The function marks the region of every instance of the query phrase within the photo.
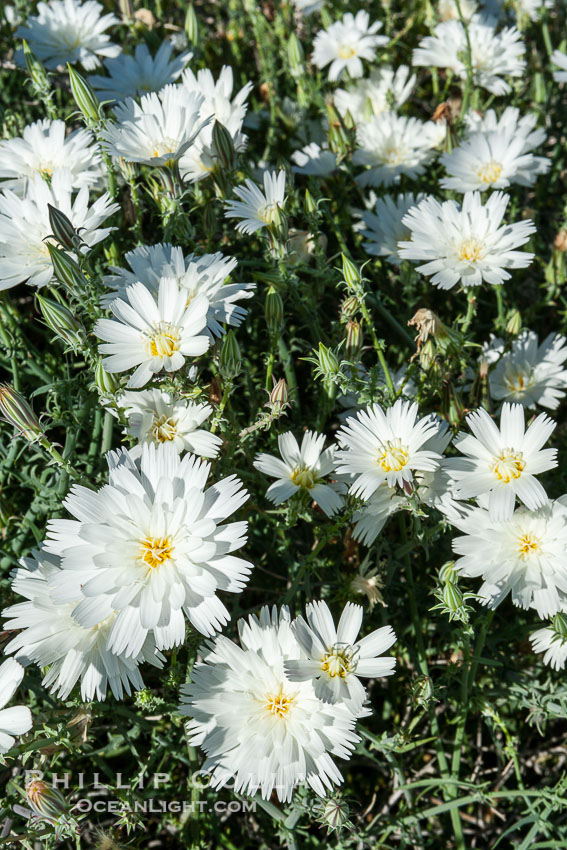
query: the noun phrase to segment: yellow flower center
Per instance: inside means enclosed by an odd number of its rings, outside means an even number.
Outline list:
[[[518,548],[520,557],[525,558],[534,553],[540,548],[540,540],[534,534],[527,532],[518,537]]]
[[[504,379],[504,382],[510,391],[519,394],[523,393],[532,385],[533,381],[532,376],[519,371],[509,370]]]
[[[384,148],[384,160],[386,164],[393,166],[400,164],[405,160],[405,150],[397,145],[393,143]]]
[[[146,347],[149,355],[153,357],[171,357],[174,352],[178,350],[179,346],[179,333],[177,328],[168,324],[162,322],[157,325],[153,334],[147,335]]]
[[[177,433],[177,421],[174,419],[164,414],[160,416],[155,415],[150,432],[154,442],[165,442],[172,441],[175,437]]]
[[[278,204],[274,203],[268,203],[258,208],[258,218],[266,224],[269,225],[273,223],[277,220],[278,216]]]
[[[491,469],[495,474],[497,478],[505,483],[510,483],[511,480],[518,479],[521,475],[525,467],[525,462],[523,459],[523,454],[506,448],[491,464]]]
[[[155,144],[152,154],[152,158],[157,158],[169,154],[173,154],[178,150],[178,145],[176,141],[172,139],[165,139],[161,141],[156,143]]]
[[[270,712],[273,715],[279,717],[284,717],[293,701],[293,697],[285,697],[281,691],[278,695],[270,695],[266,697],[265,706],[266,710]]]
[[[398,440],[386,442],[379,450],[378,463],[385,472],[399,471],[405,467],[407,463],[409,454],[407,446],[402,445],[399,439]]]
[[[141,548],[140,559],[152,569],[156,568],[171,558],[173,550],[171,539],[169,537],[159,538],[148,537],[141,541]]]
[[[298,487],[302,487],[309,490],[314,486],[316,479],[314,472],[311,469],[303,467],[297,467],[291,475],[291,479]]]
[[[482,258],[484,251],[482,243],[474,237],[470,237],[462,242],[458,252],[458,257],[460,261],[475,262]]]
[[[353,58],[356,54],[356,48],[350,45],[340,45],[338,49],[338,54],[339,58],[347,60]]]
[[[325,672],[332,678],[338,677],[345,678],[348,674],[356,669],[356,663],[355,650],[351,645],[335,644],[330,649],[327,655],[321,663],[321,669]]]
[[[481,182],[487,185],[494,183],[497,181],[502,171],[502,166],[499,162],[491,161],[482,165],[478,172],[478,176]]]

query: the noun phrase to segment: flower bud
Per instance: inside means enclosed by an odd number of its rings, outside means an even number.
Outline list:
[[[187,38],[190,44],[197,45],[199,38],[199,29],[198,22],[193,5],[194,4],[189,4],[187,8],[184,27]]]
[[[328,137],[329,149],[336,154],[344,157],[348,151],[350,143],[344,123],[335,109],[332,105],[328,104],[327,107],[329,128],[328,133]]]
[[[100,103],[94,90],[88,81],[83,77],[68,63],[67,64],[72,94],[76,104],[83,116],[87,125],[99,124],[101,119],[100,112]]]
[[[282,328],[284,315],[284,308],[283,301],[278,291],[274,286],[270,286],[267,291],[265,302],[265,317],[268,330],[271,336],[277,336]]]
[[[455,575],[455,561],[448,561],[443,565],[439,571],[439,577],[440,581],[444,583],[448,581],[454,581]]]
[[[433,684],[431,678],[425,675],[421,675],[413,684],[412,693],[413,699],[416,705],[424,707],[434,698],[434,693]]]
[[[241,372],[241,353],[234,332],[230,329],[224,337],[219,356],[219,370],[225,380],[232,380]]]
[[[120,384],[114,373],[107,372],[103,365],[102,359],[97,362],[94,376],[96,387],[102,395],[114,395],[119,388]]]
[[[277,381],[273,377],[273,387],[268,400],[264,406],[269,408],[272,416],[276,418],[280,417],[284,412],[286,408],[291,406],[289,402],[289,392],[286,380],[282,378]]]
[[[64,251],[51,243],[46,242],[53,268],[55,277],[62,283],[74,291],[83,289],[88,286],[88,282],[81,270],[77,262]]]
[[[419,355],[420,366],[425,370],[428,370],[435,360],[436,352],[435,346],[433,340],[429,339],[421,348]]]
[[[316,215],[318,211],[317,205],[311,194],[307,188],[305,191],[304,208],[307,215]]]
[[[68,803],[59,790],[38,779],[32,779],[26,786],[26,796],[32,810],[40,817],[51,821],[56,820],[62,815],[68,814],[69,808]]]
[[[121,15],[122,23],[127,24],[133,21],[134,17],[134,12],[132,0],[118,0],[118,5]]]
[[[322,803],[322,807],[321,822],[328,827],[329,832],[339,830],[347,824],[350,812],[347,804],[344,800],[328,799]]]
[[[522,320],[520,312],[516,309],[511,312],[508,318],[506,326],[506,330],[509,334],[513,335],[517,335],[520,331],[522,327]]]
[[[339,365],[339,361],[336,355],[332,349],[319,342],[319,349],[316,356],[320,372],[325,378],[331,378],[339,373],[340,369]]]
[[[288,57],[291,73],[295,77],[300,76],[304,71],[304,60],[305,58],[302,46],[295,32],[292,32],[288,41]]]
[[[349,361],[356,361],[359,357],[363,344],[363,335],[362,328],[359,322],[351,320],[346,325],[345,332],[345,353]]]
[[[360,280],[360,272],[354,264],[346,255],[342,254],[342,261],[344,280],[351,289],[356,287]]]
[[[553,617],[552,621],[551,626],[553,630],[557,635],[557,636],[563,640],[567,639],[567,615],[563,613],[559,612]]]
[[[48,203],[48,212],[50,225],[53,235],[59,242],[64,247],[70,250],[77,250],[82,242],[80,237],[69,218],[62,212]]]
[[[74,348],[80,346],[85,337],[85,331],[83,326],[72,314],[67,307],[53,300],[37,294],[37,298],[41,312],[46,323],[51,330],[60,338]]]
[[[357,295],[351,295],[344,299],[340,307],[340,317],[341,321],[347,320],[353,318],[358,313],[360,304]]]
[[[214,121],[212,132],[212,142],[218,159],[223,168],[230,172],[234,169],[236,162],[236,156],[232,137],[226,127],[218,121]]]
[[[442,594],[444,603],[451,613],[455,614],[463,607],[463,596],[462,592],[456,584],[452,580],[446,582]]]
[[[0,417],[11,425],[18,429],[19,433],[31,442],[42,436],[42,432],[39,421],[26,399],[9,385],[5,384],[0,384]]]
[[[26,40],[23,40],[23,50],[26,67],[31,79],[33,86],[37,93],[46,92],[50,89],[49,80],[45,68],[39,59],[35,55],[29,46]]]

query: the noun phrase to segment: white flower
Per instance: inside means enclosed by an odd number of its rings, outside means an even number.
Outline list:
[[[521,405],[505,403],[502,408],[499,429],[486,410],[481,408],[469,414],[465,419],[474,436],[461,432],[455,440],[454,446],[466,457],[452,458],[448,462],[455,479],[455,495],[457,499],[477,498],[488,493],[490,517],[494,520],[509,520],[513,513],[516,496],[530,510],[536,510],[548,502],[544,488],[534,476],[557,466],[557,451],[553,449],[542,449],[557,425],[545,414],[540,414],[525,431],[524,409]]]
[[[455,20],[459,19],[459,14],[455,0],[440,0],[437,4],[437,15],[441,21]],[[465,21],[469,22],[477,11],[479,5],[473,0],[460,0],[460,4],[461,13]]]
[[[65,122],[58,120],[43,119],[25,127],[22,136],[0,141],[0,189],[8,189],[23,197],[26,193],[28,179],[37,176],[52,179],[54,172],[58,169],[67,169],[72,177],[72,188],[76,189],[96,183],[102,174],[100,149],[93,142],[92,134],[86,130],[77,130],[67,135]]]
[[[551,626],[537,630],[530,637],[533,652],[544,652],[543,663],[550,666],[556,670],[560,670],[564,669],[567,658],[567,635],[564,628],[560,631]]]
[[[510,593],[514,604],[524,609],[534,608],[542,618],[553,615],[567,604],[567,569],[565,563],[565,553],[567,545],[567,509],[563,503],[563,499],[546,504],[534,511],[519,508],[506,520],[494,520],[486,509],[460,506],[460,515],[449,516],[451,522],[466,535],[452,540],[453,550],[461,557],[455,562],[459,574],[469,577],[482,577],[483,583],[478,593],[481,601],[494,609]]]
[[[62,571],[53,584],[53,598],[59,603],[80,601],[73,610],[73,616],[83,628],[91,628],[115,613],[106,647],[117,654],[137,658],[151,630],[158,649],[168,649],[185,641],[185,616],[200,633],[210,636],[229,620],[229,614],[216,591],[240,592],[248,580],[251,564],[231,554],[245,543],[247,522],[221,524],[249,498],[236,475],[222,480],[205,490],[210,464],[187,453],[181,459],[171,444],[144,445],[138,467],[126,450],[109,454],[109,483],[96,492],[75,484],[63,504],[75,519],[50,521],[45,549],[61,558]]]
[[[226,202],[225,218],[240,218],[244,220],[236,225],[236,229],[244,233],[251,234],[276,222],[279,217],[279,210],[284,206],[286,174],[284,170],[277,172],[265,172],[263,177],[264,193],[259,189],[257,185],[247,178],[243,186],[234,189],[234,194],[241,200],[237,201],[230,200]]]
[[[542,12],[546,9],[553,9],[555,4],[553,0],[513,0],[513,5],[516,10],[517,17],[519,21],[523,18],[532,21],[537,21],[541,16]]]
[[[417,267],[417,271],[431,278],[432,283],[442,289],[449,289],[460,282],[463,287],[478,286],[484,281],[493,285],[500,284],[511,277],[507,269],[526,268],[535,256],[528,252],[513,250],[527,242],[535,230],[533,222],[526,220],[507,225],[501,225],[510,197],[500,192],[494,192],[483,206],[481,193],[467,191],[460,206],[454,201],[439,202],[431,197],[426,198],[405,215],[402,222],[412,232],[409,241],[401,241],[398,246],[401,258],[427,262]]]
[[[361,216],[366,229],[360,230],[366,239],[362,246],[367,253],[373,256],[379,256],[386,257],[388,263],[396,264],[400,262],[398,243],[409,239],[410,233],[408,227],[401,222],[407,212],[426,197],[422,192],[416,195],[412,193],[401,193],[396,196],[386,195],[376,200],[374,211],[362,211]]]
[[[296,151],[291,156],[291,160],[296,164],[292,167],[295,172],[309,175],[326,176],[330,175],[337,167],[336,155],[331,151],[327,149],[322,149],[317,143],[313,142]]]
[[[196,357],[208,349],[211,340],[203,333],[209,305],[205,295],[198,295],[187,305],[187,295],[185,289],[180,289],[174,278],[161,278],[156,301],[150,290],[143,283],[136,283],[126,288],[126,301],[117,298],[109,305],[117,320],[99,319],[94,329],[95,334],[106,342],[99,346],[99,352],[108,356],[102,361],[107,372],[122,372],[137,367],[127,384],[128,388],[141,388],[156,374],[163,370],[172,372],[182,368],[187,357]]]
[[[487,20],[475,19],[469,23],[468,28],[472,58],[473,81],[475,85],[486,89],[497,96],[509,93],[512,87],[502,78],[507,76],[521,77],[525,70],[525,46],[520,33],[515,27],[506,28],[498,32]],[[467,51],[467,41],[464,27],[459,20],[449,20],[435,26],[434,35],[425,37],[413,54],[412,64],[417,66],[449,68],[462,79],[466,79],[467,73],[466,59]]]
[[[140,96],[150,92],[158,92],[167,85],[175,82],[181,74],[185,66],[192,57],[192,53],[187,51],[172,58],[173,44],[170,40],[165,40],[161,44],[156,54],[152,56],[146,43],[136,45],[134,56],[123,53],[103,62],[109,77],[98,74],[89,76],[88,80],[95,90],[100,102],[112,102]]]
[[[409,98],[416,81],[415,75],[410,76],[410,67],[401,64],[395,71],[388,66],[373,69],[368,78],[359,80],[347,89],[339,89],[335,91],[333,98],[335,106],[343,117],[348,111],[357,125],[369,119],[373,116],[387,111],[399,109]]]
[[[391,487],[383,481],[360,509],[356,511],[353,517],[354,522],[353,535],[354,539],[370,547],[378,536],[389,518],[409,502],[406,495],[399,495],[397,487]]]
[[[130,696],[132,685],[135,690],[143,689],[144,683],[138,669],[138,664],[145,661],[160,668],[165,657],[155,650],[153,640],[149,636],[134,659],[113,654],[107,647],[107,641],[117,614],[113,610],[105,620],[84,629],[71,615],[80,598],[60,604],[52,598],[52,584],[62,577],[59,559],[44,552],[35,552],[34,557],[21,560],[23,567],[14,572],[13,591],[29,600],[9,606],[1,613],[8,618],[5,628],[22,630],[6,647],[6,652],[16,652],[16,657],[27,663],[33,662],[41,668],[47,668],[42,684],[60,699],[66,699],[80,679],[82,701],[104,700],[108,685],[116,699],[122,699],[124,692]]]
[[[177,452],[191,452],[205,458],[213,458],[218,454],[222,441],[219,437],[199,427],[211,414],[213,409],[210,405],[193,402],[182,398],[176,400],[172,394],[155,388],[139,392],[127,391],[116,402],[128,419],[127,433],[136,438],[139,444],[136,448],[130,450],[130,455],[135,458],[141,455],[142,444],[170,443]]]
[[[67,170],[59,169],[54,172],[50,187],[40,176],[29,179],[25,198],[21,198],[9,190],[0,193],[0,290],[9,288],[25,280],[32,286],[44,286],[53,279],[53,269],[45,239],[52,234],[49,218],[48,203],[65,214],[79,233],[84,244],[81,249],[83,253],[105,238],[113,228],[100,228],[101,224],[120,207],[111,201],[107,192],[89,206],[89,189],[83,186],[73,199],[73,175]]]
[[[81,3],[76,0],[52,0],[48,3],[42,2],[37,3],[37,16],[29,16],[25,26],[20,26],[16,32],[16,37],[26,40],[37,57],[49,69],[80,62],[86,70],[92,70],[100,65],[99,56],[114,57],[120,53],[121,47],[110,42],[110,37],[105,31],[110,27],[119,23],[118,19],[112,14],[101,15],[103,8],[98,2],[91,0]],[[22,62],[22,51],[17,58]]]
[[[281,802],[290,801],[295,787],[304,780],[320,797],[344,780],[330,756],[348,759],[359,738],[355,733],[355,716],[343,705],[329,705],[318,699],[310,681],[291,682],[285,673],[284,663],[305,657],[292,631],[288,609],[283,607],[279,615],[275,606],[272,613],[264,606],[259,619],[251,615],[248,622],[239,620],[240,647],[222,635],[200,651],[204,660],[193,666],[191,683],[182,685],[180,712],[192,718],[186,727],[191,745],[200,746],[208,756],[201,769],[210,774],[212,788],[220,788],[232,779],[234,792],[253,795],[259,790],[264,799],[269,799],[274,790]]]
[[[537,126],[538,116],[530,112],[520,116],[520,110],[516,107],[507,106],[498,118],[494,109],[489,109],[483,114],[475,110],[468,112],[465,116],[465,122],[468,133],[501,133],[514,138],[522,137],[524,141],[523,152],[529,152],[541,146],[547,138],[545,130]]]
[[[378,20],[371,25],[367,11],[360,11],[354,16],[350,13],[346,13],[341,20],[333,23],[328,29],[318,32],[315,39],[312,57],[313,62],[320,70],[330,64],[328,75],[329,81],[335,81],[339,79],[345,70],[351,78],[361,77],[363,73],[363,67],[362,60],[373,61],[376,55],[376,48],[388,44],[388,37],[375,35],[382,27],[382,23]]]
[[[19,736],[29,731],[32,726],[32,716],[29,708],[24,706],[13,706],[9,708],[4,708],[13,697],[23,678],[24,672],[23,666],[13,659],[7,659],[0,665],[0,754],[6,753],[15,744],[15,736]]]
[[[357,126],[357,148],[351,161],[357,165],[369,166],[369,169],[358,176],[356,181],[362,186],[388,186],[400,182],[401,175],[405,175],[413,179],[424,173],[427,165],[433,160],[436,154],[436,149],[445,137],[446,129],[444,125],[431,122],[423,122],[416,119],[399,116],[392,112],[384,112]]]
[[[518,132],[518,126],[510,121],[506,129],[474,132],[449,153],[444,154],[440,159],[450,177],[441,180],[441,187],[462,192],[478,190],[483,191],[490,188],[505,188],[514,183],[526,186],[533,185],[538,176],[547,172],[551,164],[549,159],[532,155],[532,146],[528,140],[528,133]],[[545,140],[545,132],[542,138],[537,132],[529,134],[541,140]]]
[[[387,651],[396,641],[396,635],[389,625],[374,631],[357,641],[357,637],[362,623],[363,607],[348,602],[343,611],[337,627],[335,627],[330,610],[324,601],[310,603],[306,607],[307,622],[301,615],[292,623],[292,631],[308,658],[286,661],[285,672],[292,682],[312,681],[316,696],[326,703],[342,703],[357,716],[360,712],[366,699],[366,690],[358,677],[371,678],[393,675],[396,661],[391,657],[378,657]]]
[[[563,367],[567,356],[566,338],[558,334],[549,334],[540,346],[538,343],[538,336],[533,331],[525,330],[513,340],[511,350],[503,354],[496,366],[489,374],[488,378],[491,398],[519,403],[528,408],[532,408],[538,405],[554,410],[565,396],[565,389],[567,385],[567,370]]]
[[[556,49],[551,56],[551,62],[562,70],[558,71],[553,71],[553,77],[555,81],[560,83],[567,82],[567,55]]]
[[[142,245],[125,254],[125,259],[132,271],[124,268],[111,267],[113,274],[103,277],[103,283],[115,291],[101,299],[103,304],[109,305],[117,296],[125,299],[127,287],[137,282],[143,283],[153,295],[158,295],[160,280],[165,277],[175,279],[180,290],[185,292],[188,306],[199,294],[205,296],[209,302],[207,317],[207,332],[216,338],[224,333],[223,323],[238,328],[246,316],[248,311],[235,302],[253,297],[254,283],[225,283],[237,266],[237,259],[225,257],[220,253],[199,255],[191,254],[184,256],[183,250],[168,243],[161,243],[153,246]]]
[[[112,156],[124,158],[127,162],[135,162],[152,166],[162,166],[177,161],[194,142],[204,125],[199,116],[202,99],[200,95],[188,92],[183,86],[167,85],[158,93],[150,93],[141,97],[140,104],[130,98],[117,105],[113,111],[116,122],[108,124],[101,134],[106,141],[106,149]]]
[[[219,122],[229,133],[235,151],[241,152],[246,148],[247,138],[242,132],[242,127],[247,110],[247,99],[252,89],[252,83],[247,83],[232,99],[232,92],[234,83],[232,67],[223,66],[216,82],[210,70],[202,69],[195,75],[190,68],[183,73],[182,84],[187,91],[203,98],[199,116],[203,122],[212,119],[203,127],[194,143],[182,156],[179,163],[180,173],[185,180],[195,182],[207,177],[217,165],[218,155],[213,140],[213,122]]]
[[[308,430],[304,435],[300,448],[295,437],[290,431],[278,436],[278,447],[283,460],[264,453],[257,455],[253,465],[261,472],[277,479],[267,490],[266,495],[274,504],[280,505],[300,490],[306,490],[312,498],[328,516],[332,516],[342,507],[343,501],[339,493],[344,489],[341,485],[324,483],[324,478],[335,469],[335,446],[324,450],[325,436]]]
[[[418,405],[407,401],[398,400],[384,412],[377,403],[358,413],[356,418],[348,418],[337,434],[337,439],[342,449],[336,453],[337,472],[357,476],[349,491],[367,501],[384,481],[390,486],[409,484],[414,480],[414,471],[436,471],[441,458],[440,454],[424,447],[425,443],[437,434],[440,426],[437,420],[427,417],[418,420]]]

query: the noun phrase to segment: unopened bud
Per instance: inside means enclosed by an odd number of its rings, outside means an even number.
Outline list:
[[[339,114],[331,104],[327,104],[327,108],[329,129],[328,136],[329,149],[334,153],[338,155],[343,156],[347,153],[350,145],[349,140],[344,123]]]
[[[313,215],[317,214],[318,210],[317,205],[311,194],[307,188],[305,191],[304,207],[307,215]]]
[[[121,14],[122,22],[125,24],[132,22],[134,17],[134,11],[133,7],[132,0],[118,0],[118,6]]]
[[[341,800],[329,799],[323,803],[323,810],[321,816],[321,820],[328,828],[328,832],[338,831],[348,823],[350,811],[346,802]]]
[[[358,313],[360,305],[358,297],[354,295],[351,295],[344,299],[340,307],[340,317],[342,321],[353,318]]]
[[[34,441],[42,436],[42,432],[39,421],[26,399],[12,387],[6,384],[0,384],[0,417],[8,423],[16,428],[20,434],[30,441]]]
[[[363,335],[362,328],[359,322],[350,320],[346,325],[345,344],[345,352],[347,359],[354,362],[358,359],[363,345]]]
[[[189,4],[186,14],[184,27],[187,38],[190,44],[197,45],[199,38],[199,29],[198,22],[193,5],[194,4]]]
[[[462,592],[456,584],[452,581],[446,581],[443,591],[443,601],[447,608],[454,614],[458,612],[463,607],[463,596]]]
[[[82,241],[69,218],[61,211],[48,203],[48,211],[50,226],[52,231],[52,235],[57,239],[62,246],[70,250],[76,251],[82,243]]]
[[[241,372],[241,353],[234,332],[230,329],[224,337],[219,357],[219,370],[225,380],[232,380]]]
[[[107,372],[103,365],[103,361],[102,359],[97,362],[94,376],[96,387],[102,395],[114,395],[120,386],[120,383],[115,376],[114,373]]]
[[[434,692],[432,680],[429,676],[422,675],[413,683],[412,694],[415,704],[422,707],[427,705],[434,697]]]
[[[89,82],[83,77],[68,63],[67,65],[68,69],[71,89],[73,97],[78,108],[89,126],[100,124],[100,104],[95,92]]]
[[[39,59],[35,55],[29,46],[27,41],[23,40],[23,50],[26,67],[31,79],[33,86],[37,93],[43,93],[49,90],[50,86],[48,77],[45,68]]]
[[[290,407],[289,398],[289,392],[286,380],[282,378],[277,381],[273,377],[273,387],[268,400],[264,406],[269,408],[272,416],[277,418],[284,414],[286,408]]]
[[[506,330],[509,334],[513,335],[517,335],[520,331],[522,327],[522,320],[520,312],[517,309],[512,311],[508,318],[506,325]]]
[[[68,804],[65,798],[59,790],[38,779],[33,779],[26,785],[26,796],[30,806],[37,815],[50,821],[56,820],[63,815],[67,814],[69,810]]]
[[[444,583],[448,581],[455,581],[455,561],[448,561],[440,568],[439,573],[439,577],[440,581]]]
[[[83,289],[88,286],[88,282],[81,270],[77,262],[64,251],[51,243],[46,242],[53,268],[55,277],[62,283],[74,291]]]
[[[338,358],[332,349],[319,342],[319,349],[316,355],[320,372],[325,378],[330,378],[338,374],[340,370]]]
[[[236,162],[236,156],[232,136],[225,126],[216,120],[213,125],[212,134],[212,140],[215,152],[219,161],[223,168],[230,172],[234,169]]]
[[[419,359],[421,367],[425,370],[428,370],[435,360],[436,354],[435,346],[433,340],[429,339],[421,348],[419,352]]]
[[[300,76],[304,70],[304,60],[305,58],[302,46],[296,34],[292,32],[288,41],[288,58],[292,76]]]
[[[265,317],[268,330],[270,335],[277,336],[282,328],[284,315],[284,306],[281,296],[275,287],[271,286],[267,290],[265,302]]]
[[[354,264],[346,255],[342,254],[342,263],[344,280],[351,289],[356,288],[360,280],[360,272]]]
[[[72,314],[67,307],[51,299],[45,297],[38,294],[37,298],[41,312],[45,321],[48,326],[57,336],[70,345],[75,348],[80,346],[85,337],[85,331],[83,326]]]

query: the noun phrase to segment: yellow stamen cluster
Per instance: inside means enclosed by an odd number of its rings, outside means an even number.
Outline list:
[[[489,185],[497,181],[502,171],[502,164],[492,161],[482,165],[477,173],[480,181],[485,184]]]
[[[332,678],[338,677],[345,678],[348,674],[356,669],[356,662],[354,648],[350,646],[339,644],[334,644],[330,649],[321,664],[321,669],[325,672]]]
[[[309,490],[313,487],[316,481],[316,477],[313,471],[306,467],[299,467],[295,469],[291,475],[291,479],[298,487],[302,487]]]
[[[140,559],[151,569],[155,569],[171,558],[173,549],[170,537],[158,538],[147,537],[141,541],[141,548]]]
[[[475,262],[481,259],[484,252],[482,243],[474,237],[470,237],[463,241],[458,252],[458,257],[460,261]]]
[[[288,711],[290,706],[293,701],[293,697],[286,697],[281,692],[277,695],[271,695],[266,697],[265,708],[273,715],[279,717],[285,716]]]
[[[511,480],[519,479],[525,467],[525,463],[522,453],[510,449],[506,449],[491,463],[491,469],[495,474],[497,478],[505,483],[510,483]]]
[[[408,461],[409,453],[408,447],[402,444],[398,439],[394,441],[388,441],[379,448],[378,463],[385,472],[399,471],[405,467]]]
[[[174,419],[164,414],[160,416],[154,416],[153,424],[150,429],[150,433],[155,443],[156,442],[165,442],[172,441],[175,437],[177,433],[177,421]]]

